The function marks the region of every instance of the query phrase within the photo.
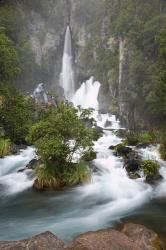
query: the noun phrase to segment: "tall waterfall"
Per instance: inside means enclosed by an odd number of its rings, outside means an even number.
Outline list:
[[[67,27],[65,37],[64,50],[62,64],[62,69],[60,77],[60,86],[63,88],[65,97],[70,102],[74,94],[75,90],[74,75],[73,64],[72,47],[72,43],[70,27],[68,25]]]

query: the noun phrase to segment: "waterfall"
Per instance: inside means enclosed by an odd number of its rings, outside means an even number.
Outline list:
[[[64,50],[62,62],[62,70],[60,76],[60,86],[63,88],[65,97],[70,102],[74,94],[75,90],[74,75],[73,64],[72,47],[72,43],[70,27],[68,25],[67,27],[65,37]]]
[[[76,106],[80,106],[83,108],[92,108],[96,110],[98,110],[99,106],[98,101],[98,96],[100,88],[100,83],[96,81],[95,82],[93,77],[90,78],[90,79],[83,83],[82,83],[81,87],[77,90],[72,100],[73,104]]]
[[[48,97],[46,92],[44,88],[44,84],[42,83],[40,83],[40,85],[39,83],[33,93],[32,97],[35,99],[36,103],[43,104],[47,104],[48,102]]]

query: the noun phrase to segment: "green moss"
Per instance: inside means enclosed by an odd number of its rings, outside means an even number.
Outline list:
[[[96,159],[96,152],[92,150],[87,152],[83,155],[82,160],[87,161],[91,161],[95,159]]]
[[[155,176],[159,174],[159,170],[160,166],[158,162],[151,160],[146,160],[141,164],[141,168],[146,176]]]

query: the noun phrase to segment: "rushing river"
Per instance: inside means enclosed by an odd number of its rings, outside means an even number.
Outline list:
[[[21,239],[47,230],[51,231],[61,238],[67,240],[82,232],[115,226],[124,220],[130,220],[142,223],[152,228],[162,235],[166,234],[166,216],[165,212],[166,206],[166,172],[165,163],[160,160],[156,147],[150,147],[139,151],[143,158],[148,159],[157,159],[161,165],[161,173],[164,178],[157,186],[153,187],[145,183],[143,178],[135,180],[129,179],[123,165],[123,160],[113,155],[112,151],[108,149],[109,146],[118,144],[122,140],[106,129],[103,135],[95,144],[94,148],[97,152],[97,159],[92,162],[97,169],[93,174],[91,183],[64,191],[56,192],[38,192],[32,189],[34,177],[31,170],[21,173],[17,173],[18,169],[23,168],[35,155],[34,149],[30,147],[21,151],[19,155],[9,156],[0,160],[0,239],[4,240]],[[110,129],[119,129],[119,123],[114,116],[96,114],[99,126],[103,127],[106,120],[110,120],[112,124]]]

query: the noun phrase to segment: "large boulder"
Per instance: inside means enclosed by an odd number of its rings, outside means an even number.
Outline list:
[[[126,223],[128,224],[125,224],[122,230],[122,234],[123,233],[127,236],[134,241],[135,247],[137,247],[141,249],[142,250],[163,250],[165,249],[158,235],[153,231],[149,229],[142,225],[130,223]]]
[[[3,250],[42,250],[60,250],[64,249],[64,243],[54,235],[50,232],[45,232],[25,240],[17,241],[5,242],[0,242],[0,249]]]
[[[139,248],[135,247],[134,241],[128,237],[124,234],[118,231],[110,229],[105,229],[107,230],[101,230],[94,232],[90,232],[80,235],[74,239],[72,243],[65,249],[69,250],[141,250],[141,248]]]

